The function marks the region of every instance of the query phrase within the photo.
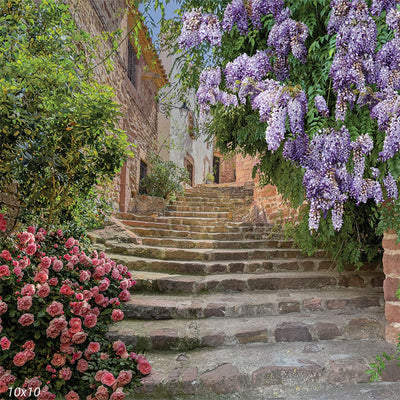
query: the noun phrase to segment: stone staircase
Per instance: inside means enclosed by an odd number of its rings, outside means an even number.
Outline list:
[[[347,270],[340,275],[322,251],[311,257],[305,256],[270,225],[237,221],[251,206],[253,189],[246,187],[222,187],[214,185],[197,187],[187,191],[184,198],[180,198],[161,216],[118,214],[124,225],[142,238],[142,244],[123,243],[122,239],[102,241],[93,234],[95,244],[117,262],[128,266],[137,282],[132,298],[125,306],[125,320],[113,327],[108,335],[113,340],[119,338],[145,352],[153,367],[153,373],[145,379],[134,399],[226,399],[309,398],[318,390],[334,390],[335,386],[354,388],[354,383],[360,383],[362,395],[382,384],[365,384],[370,378],[365,372],[376,353],[392,352],[393,348],[384,342],[384,319],[382,285],[382,273],[378,266],[366,265],[358,271]]]

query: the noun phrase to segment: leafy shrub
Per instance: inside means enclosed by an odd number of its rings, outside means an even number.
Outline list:
[[[32,0],[0,0],[0,45],[2,49],[0,60],[0,122],[1,126],[0,155],[0,193],[11,184],[17,184],[21,209],[20,220],[29,224],[33,214],[42,218],[41,226],[59,225],[61,214],[66,214],[78,201],[88,199],[92,187],[113,178],[129,155],[127,136],[117,127],[121,108],[114,100],[114,93],[110,87],[98,84],[93,65],[97,53],[96,38],[91,39],[88,34],[78,29],[66,5],[58,0],[36,2]]]
[[[140,183],[139,192],[143,194],[147,194],[151,196],[162,197],[166,199],[170,199],[183,192],[184,190],[183,183],[189,183],[189,173],[185,168],[179,167],[172,161],[164,161],[157,155],[154,154],[150,156],[150,165],[151,171]]]
[[[12,392],[19,400],[36,397],[40,400],[52,400],[64,397],[68,400],[103,398],[120,400],[139,383],[141,376],[150,372],[151,367],[145,358],[130,351],[121,340],[111,344],[105,338],[108,325],[124,318],[120,303],[128,301],[130,296],[129,289],[135,284],[126,266],[118,265],[103,254],[95,252],[89,256],[82,250],[78,241],[72,238],[66,239],[61,231],[47,233],[43,228],[36,231],[30,226],[27,231],[9,236],[1,242],[0,265],[0,393],[9,393],[10,389],[23,388],[29,389],[25,395],[21,392]]]

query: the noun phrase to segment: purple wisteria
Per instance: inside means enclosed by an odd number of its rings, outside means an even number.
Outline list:
[[[365,0],[332,0],[330,4],[332,10],[327,29],[329,35],[336,35],[336,51],[329,71],[333,92],[327,95],[329,100],[336,96],[335,110],[330,110],[325,97],[308,92],[299,85],[291,82],[290,61],[294,58],[306,63],[307,51],[305,44],[309,31],[306,25],[291,18],[291,10],[284,8],[284,0],[233,0],[227,5],[221,24],[213,14],[202,14],[201,9],[191,11],[183,16],[183,26],[179,44],[186,47],[198,47],[204,40],[216,46],[221,44],[221,34],[231,31],[235,26],[240,35],[246,35],[250,29],[261,29],[263,16],[270,15],[273,19],[273,25],[267,37],[267,47],[252,55],[242,54],[227,64],[223,70],[216,68],[204,70],[200,77],[200,84],[197,95],[201,112],[208,112],[212,106],[218,103],[228,106],[249,105],[259,113],[260,121],[266,123],[265,139],[268,150],[274,152],[283,147],[283,157],[305,169],[303,183],[310,206],[309,227],[312,231],[318,229],[321,217],[326,218],[331,215],[333,227],[338,231],[342,227],[344,205],[350,198],[358,205],[371,199],[378,204],[385,198],[398,199],[397,181],[388,168],[367,168],[371,154],[375,157],[374,146],[384,141],[377,161],[386,162],[400,153],[400,10],[396,9],[400,0],[373,0],[370,8]],[[384,140],[376,140],[364,131],[350,136],[348,129],[349,111],[356,109],[364,117],[369,114],[384,134]],[[320,117],[317,122],[325,127],[312,136],[304,127],[308,111],[308,101],[306,93],[310,93]],[[376,21],[382,22],[386,15],[386,25],[393,33],[392,39],[383,44],[378,42]]]
[[[179,46],[182,48],[187,48],[198,47],[204,40],[215,46],[221,44],[221,29],[219,20],[214,14],[202,14],[202,9],[195,9],[184,14],[182,18],[183,25],[179,41]]]
[[[337,95],[336,110],[336,119],[344,121],[346,114],[348,108],[352,109],[357,99],[357,94],[353,89],[353,85],[357,90],[361,100],[367,93],[367,84],[373,82],[375,77],[374,58],[375,50],[377,42],[377,31],[375,23],[370,15],[368,7],[364,0],[353,0],[350,2],[346,0],[334,0],[331,2],[332,10],[331,18],[328,25],[328,33],[337,35],[336,43],[337,51],[330,70],[330,76],[332,79],[334,89]]]

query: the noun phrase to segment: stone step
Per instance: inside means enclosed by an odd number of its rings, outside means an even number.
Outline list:
[[[224,212],[216,211],[196,211],[198,212],[190,211],[166,211],[164,216],[179,217],[201,218],[217,218],[227,220],[232,219],[232,214],[228,211],[222,211]]]
[[[337,311],[321,313],[301,313],[272,316],[235,318],[188,320],[151,321],[125,320],[111,327],[108,336],[111,341],[121,340],[145,351],[154,350],[171,350],[186,351],[204,347],[219,347],[243,345],[253,343],[302,342],[308,342],[326,340],[351,340],[384,339],[384,330],[385,320],[383,308],[379,312],[372,310],[358,310],[357,315],[345,314]]]
[[[243,198],[244,197],[218,197],[200,196],[196,196],[190,195],[192,196],[188,196],[182,197],[177,199],[173,204],[187,204],[195,206],[203,204],[208,206],[217,205],[240,205],[251,204],[254,200],[252,196]]]
[[[161,230],[170,230],[187,232],[188,234],[195,233],[240,233],[251,232],[263,234],[271,233],[271,227],[268,225],[240,224],[232,224],[222,221],[218,224],[209,225],[206,220],[206,225],[183,225],[180,223],[169,222],[165,223],[136,220],[122,220],[123,224],[128,227],[133,228],[136,230],[142,228]]]
[[[243,225],[251,225],[249,224],[245,224],[241,222],[226,220],[221,221],[221,218],[207,217],[186,217],[164,216],[137,215],[133,214],[124,214],[124,218],[121,220],[128,221],[136,221],[158,223],[162,223],[172,225],[191,225],[208,226],[212,226],[221,225],[221,222],[228,225],[233,227]],[[258,226],[262,226],[259,223]]]
[[[106,247],[108,253],[123,255],[128,255],[152,259],[183,261],[217,261],[262,260],[264,261],[276,259],[280,259],[287,264],[285,259],[291,259],[298,258],[302,261],[308,257],[299,250],[294,248],[290,249],[279,248],[243,249],[215,249],[205,248],[193,249],[160,247],[143,245],[137,245],[108,241]],[[319,268],[329,269],[334,264],[327,259],[325,263],[319,264]],[[313,258],[322,258],[326,255],[324,251],[319,251],[314,254]],[[293,269],[299,269],[299,264],[293,264]],[[315,267],[310,264],[309,268]]]
[[[375,355],[384,352],[391,354],[395,348],[381,340],[325,341],[315,343],[294,342],[290,343],[268,343],[220,348],[200,349],[184,353],[178,351],[164,352],[152,351],[145,354],[153,368],[152,373],[142,381],[143,385],[136,390],[140,393],[135,394],[134,399],[159,399],[176,398],[182,395],[192,395],[196,400],[201,396],[206,396],[210,399],[218,399],[217,395],[230,394],[226,399],[238,399],[257,388],[263,388],[263,400],[270,398],[294,399],[293,395],[305,395],[309,392],[325,389],[329,385],[354,385],[368,382],[369,376],[366,372]]]
[[[229,206],[225,205],[214,204],[212,205],[198,205],[196,206],[191,204],[185,203],[182,202],[182,204],[178,204],[174,203],[173,205],[168,206],[168,211],[185,211],[202,212],[200,211],[206,212],[210,212],[214,211],[221,212],[229,212],[230,210]]]
[[[212,249],[253,249],[269,247],[274,248],[284,248],[289,249],[294,247],[294,240],[273,239],[253,240],[234,240],[230,241],[222,240],[203,240],[175,238],[171,238],[147,237],[143,237],[142,240],[144,245],[160,247],[185,248],[190,249],[205,249],[203,248]]]
[[[215,393],[202,395],[174,395],[172,400],[278,400],[349,400],[368,400],[372,399],[379,400],[398,400],[399,385],[398,382],[386,381],[381,382],[373,382],[353,384],[326,384],[322,387],[315,389],[302,387],[290,388],[284,392],[286,397],[281,397],[278,392],[274,392],[272,398],[270,395],[271,391],[271,387],[260,387],[240,393],[222,394],[219,395]],[[134,397],[127,395],[126,400],[140,399],[153,400],[160,399],[158,395],[152,396],[149,394],[141,394],[135,393]]]
[[[308,314],[335,311],[345,314],[359,315],[360,310],[371,308],[377,310],[384,306],[382,287],[377,288],[362,289],[352,288],[342,288],[318,290],[305,289],[297,291],[285,290],[262,292],[246,292],[230,294],[222,294],[216,293],[192,295],[142,294],[135,292],[129,301],[123,305],[125,314],[127,318],[155,320],[178,319],[229,318],[255,317],[299,313]],[[158,277],[152,275],[153,279]]]
[[[382,286],[383,282],[383,278],[375,273],[369,272],[345,272],[339,275],[336,271],[315,271],[311,272],[274,272],[254,274],[225,274],[204,276],[182,275],[172,275],[161,277],[163,278],[137,280],[137,289],[167,293],[200,293],[225,292],[223,293],[261,290],[263,291],[293,289],[299,290],[304,289],[322,289],[338,287],[361,287],[366,288]],[[131,270],[133,277],[137,276],[136,271]]]
[[[163,229],[159,228],[157,229],[149,227],[135,227],[126,225],[130,229],[136,234],[141,237],[156,237],[185,238],[199,240],[216,240],[229,241],[254,239],[259,240],[270,237],[270,233],[264,233],[251,231],[247,228],[239,228],[231,229],[235,232],[211,232],[209,231],[203,232],[183,230]]]
[[[124,265],[133,270],[155,271],[171,273],[203,275],[222,274],[264,274],[268,272],[293,271],[315,271],[331,269],[335,267],[331,261],[320,258],[292,258],[260,259],[242,260],[238,259],[233,261],[222,261],[217,260],[211,261],[193,261],[191,260],[183,261],[167,259],[145,258],[142,250],[142,255],[139,249],[137,256],[126,254],[109,253],[108,256],[116,262]],[[175,254],[180,254],[178,249]],[[135,253],[128,250],[127,253]],[[171,256],[175,253],[171,252]]]

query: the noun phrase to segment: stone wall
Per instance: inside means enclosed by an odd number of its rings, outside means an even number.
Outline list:
[[[382,246],[384,250],[383,263],[383,267],[386,278],[384,281],[385,315],[387,320],[386,331],[385,333],[386,339],[389,343],[397,344],[400,332],[400,300],[396,297],[396,292],[399,288],[400,280],[400,244],[396,243],[398,235],[394,232],[386,232],[382,242]]]
[[[257,208],[259,214],[262,210],[266,216],[267,222],[272,223],[279,223],[289,219],[295,219],[298,215],[298,210],[295,210],[286,205],[281,195],[277,191],[276,187],[269,185],[262,187],[258,186],[259,180],[257,177],[253,180],[252,175],[253,167],[257,164],[257,160],[248,156],[244,157],[239,154],[236,158],[236,183],[241,185],[247,182],[254,181],[255,183],[254,198],[254,207]]]
[[[115,92],[115,99],[121,106],[122,116],[119,127],[127,133],[134,157],[129,159],[123,168],[120,175],[115,179],[115,207],[123,211],[127,211],[131,197],[138,192],[140,159],[146,160],[147,154],[151,151],[156,151],[158,135],[157,130],[157,109],[155,97],[161,84],[167,79],[160,63],[156,64],[157,74],[153,74],[155,78],[149,78],[144,71],[145,67],[151,64],[154,69],[150,54],[143,54],[136,63],[135,85],[128,77],[128,38],[121,43],[118,49],[110,58],[114,65],[114,69],[108,73],[103,61],[111,47],[111,41],[103,41],[100,46],[97,59],[97,65],[94,70],[99,82],[112,87]],[[136,22],[134,15],[127,13],[125,0],[72,0],[68,0],[73,15],[77,23],[78,27],[96,36],[105,31],[113,31],[117,29],[122,29],[121,41],[125,38]],[[141,34],[141,39],[145,41],[145,35]],[[149,43],[140,43],[144,47]]]

